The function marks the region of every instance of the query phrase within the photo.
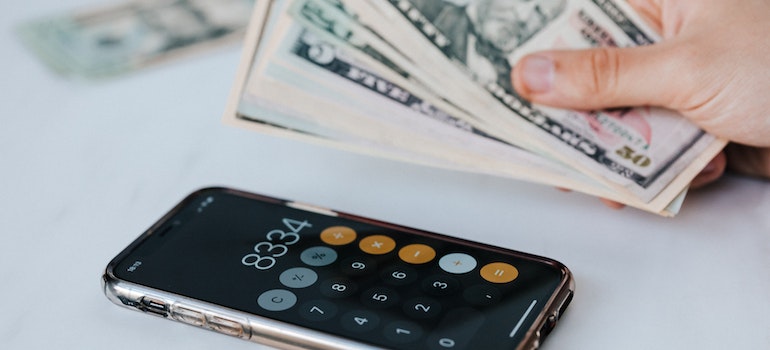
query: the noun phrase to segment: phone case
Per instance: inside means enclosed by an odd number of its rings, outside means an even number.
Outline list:
[[[118,255],[109,263],[101,280],[104,294],[114,303],[120,306],[262,344],[283,349],[381,349],[381,348],[346,338],[253,314],[163,291],[122,280],[114,274],[115,265],[147,237],[155,232],[199,194],[208,191],[222,191],[267,202],[275,203],[310,212],[356,220],[384,227],[430,235],[436,238],[474,247],[503,252],[507,254],[513,253],[559,268],[563,277],[560,284],[524,336],[524,340],[514,349],[519,350],[531,350],[538,349],[546,337],[555,326],[573,297],[575,285],[572,275],[565,266],[554,260],[479,243],[396,225],[310,205],[224,188],[207,188],[195,192],[177,205]]]

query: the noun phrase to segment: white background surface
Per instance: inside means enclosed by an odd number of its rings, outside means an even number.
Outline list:
[[[0,105],[0,349],[170,349],[255,349],[258,345],[119,308],[108,301],[100,289],[100,276],[109,260],[185,195],[203,186],[222,185],[315,204],[401,224],[454,235],[554,258],[570,267],[578,281],[575,299],[563,320],[545,344],[544,349],[770,349],[770,183],[729,177],[713,187],[691,194],[678,218],[666,219],[635,210],[611,211],[596,200],[579,194],[563,194],[551,188],[499,178],[445,171],[386,161],[261,135],[221,125],[220,119],[240,55],[236,46],[100,83],[69,82],[52,74],[21,46],[12,29],[22,21],[98,2],[81,0],[63,1],[4,1],[0,8],[0,61],[2,92]]]

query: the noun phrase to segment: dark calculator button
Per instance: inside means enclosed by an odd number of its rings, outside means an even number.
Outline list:
[[[474,285],[464,290],[463,295],[466,301],[470,304],[476,306],[486,306],[490,305],[495,304],[500,301],[501,297],[501,293],[498,289],[493,286],[489,285]]]
[[[355,293],[357,289],[357,285],[349,279],[341,278],[332,278],[321,283],[320,288],[321,293],[326,296],[332,298],[342,298],[347,297]]]
[[[421,338],[423,333],[422,329],[415,323],[407,321],[394,321],[385,326],[383,333],[386,339],[394,343],[401,344],[414,342]]]
[[[425,297],[419,297],[410,299],[405,302],[403,307],[405,314],[413,318],[422,319],[432,318],[438,316],[441,312],[441,304],[436,300]]]
[[[467,348],[468,344],[484,323],[484,316],[479,312],[470,308],[460,308],[449,311],[436,328],[428,335],[427,340],[428,350],[462,349]]]
[[[350,276],[363,276],[369,274],[376,269],[376,263],[373,259],[365,257],[353,257],[342,261],[340,265],[340,268],[343,273]]]
[[[321,300],[314,300],[303,304],[299,309],[299,314],[304,318],[311,321],[325,321],[330,319],[336,315],[338,310],[337,306],[329,301]]]
[[[365,332],[373,330],[377,328],[380,322],[379,316],[374,312],[363,310],[354,310],[344,314],[341,318],[342,327],[347,330],[355,332]]]
[[[399,302],[399,297],[397,293],[389,288],[381,287],[375,287],[368,290],[362,294],[361,298],[364,305],[375,308],[385,308],[390,307],[394,305]]]
[[[441,274],[435,274],[423,280],[422,285],[423,290],[428,294],[435,296],[447,296],[456,293],[460,288],[460,284],[458,280],[450,276]]]
[[[416,270],[410,267],[403,265],[395,265],[387,268],[382,272],[381,277],[383,281],[391,285],[400,286],[408,284],[414,282],[417,278],[418,275]]]

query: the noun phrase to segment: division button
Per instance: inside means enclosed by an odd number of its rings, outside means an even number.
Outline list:
[[[342,327],[353,332],[365,332],[373,330],[377,328],[380,322],[380,318],[377,314],[370,311],[362,310],[353,310],[342,315],[341,320]]]
[[[268,311],[281,311],[289,309],[297,303],[297,296],[288,290],[278,289],[273,289],[262,293],[257,300],[259,306]]]
[[[308,265],[313,266],[324,266],[328,265],[332,263],[336,260],[338,256],[336,252],[332,249],[328,247],[316,246],[317,247],[312,247],[305,250],[300,254],[300,258],[302,262]]]
[[[327,244],[336,246],[349,244],[355,240],[357,236],[356,232],[351,228],[343,226],[334,226],[324,229],[320,236],[321,240]]]
[[[471,271],[477,266],[477,262],[474,258],[467,254],[461,253],[451,253],[443,256],[439,261],[439,266],[445,271],[449,273],[456,274],[463,274]]]
[[[302,317],[310,321],[325,321],[330,319],[334,317],[337,313],[338,309],[336,305],[328,301],[324,300],[314,300],[303,304],[299,309],[299,312]]]
[[[279,281],[285,286],[291,288],[304,288],[310,286],[316,282],[318,278],[317,274],[312,270],[307,268],[301,267],[297,267],[288,269],[282,273],[279,277]]]
[[[488,264],[481,268],[480,273],[482,278],[483,278],[489,282],[501,284],[510,282],[517,278],[519,273],[517,269],[513,266],[509,264],[500,262],[497,262]]]
[[[399,251],[399,257],[404,261],[411,264],[423,264],[429,262],[435,258],[436,254],[435,250],[429,246],[422,244],[413,244],[402,247]]]
[[[376,255],[381,255],[386,254],[390,252],[395,249],[396,245],[395,241],[391,238],[387,236],[381,235],[373,235],[363,238],[359,243],[359,248],[363,251],[369,254]]]
[[[385,326],[383,333],[386,339],[394,343],[401,344],[417,341],[422,336],[423,332],[419,325],[408,321],[394,321]]]

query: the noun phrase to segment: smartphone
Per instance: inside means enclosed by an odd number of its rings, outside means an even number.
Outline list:
[[[108,263],[101,285],[107,297],[116,305],[283,349],[537,349],[554,327],[573,297],[574,282],[569,270],[559,262],[542,257],[339,212],[310,205],[224,188],[207,188],[192,193]]]

